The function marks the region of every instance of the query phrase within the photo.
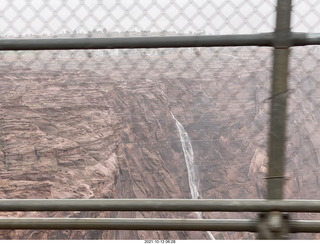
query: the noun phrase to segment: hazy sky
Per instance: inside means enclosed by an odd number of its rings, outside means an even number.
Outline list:
[[[273,31],[275,19],[274,9],[276,0],[156,0],[34,0],[1,0],[0,11],[0,35],[50,34],[56,34],[68,31],[88,32],[94,29],[101,30],[105,28],[109,31],[141,31],[145,30],[157,32],[166,30],[187,33],[204,31],[208,34],[257,33]],[[292,18],[294,31],[317,31],[320,17],[320,5],[318,0],[294,0],[295,10]]]

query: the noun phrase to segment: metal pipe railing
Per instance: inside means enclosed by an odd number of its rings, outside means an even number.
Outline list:
[[[315,221],[291,220],[289,223],[290,232],[293,233],[319,233],[320,227],[320,221]]]
[[[207,212],[211,211],[240,212],[267,212],[271,211],[290,212],[320,212],[320,201],[314,200],[287,200],[233,199],[179,199],[0,199],[0,211],[178,211]]]
[[[264,33],[260,34],[230,35],[215,35],[193,36],[176,36],[154,37],[126,37],[104,38],[58,38],[36,39],[0,39],[0,51],[33,50],[58,50],[91,49],[128,49],[133,48],[137,49],[142,48],[176,48],[199,47],[215,47],[238,46],[275,46],[275,40],[274,33]],[[292,33],[292,31],[288,37],[290,41],[290,46],[316,45],[320,45],[320,34],[314,33]]]
[[[104,38],[66,38],[60,39],[56,38],[44,39],[0,39],[0,51],[7,50],[58,50],[81,49],[116,49],[139,48],[172,48],[195,47],[229,46],[272,46],[273,34],[271,33],[267,33],[265,34],[231,35],[214,35],[192,36],[177,36],[155,37],[126,37]]]
[[[31,229],[54,230],[137,230],[157,230],[162,231],[166,230],[187,231],[223,231],[246,232],[258,232],[258,223],[256,220],[246,219],[169,219],[137,218],[73,218],[0,218],[0,230],[19,229]],[[289,233],[318,233],[320,228],[320,221],[312,221],[290,220],[289,222]]]
[[[55,230],[59,229],[80,230],[174,230],[197,231],[243,231],[256,232],[256,221],[252,220],[240,220],[236,219],[234,220],[214,219],[216,220],[208,219],[162,219],[140,218],[72,218],[0,218],[0,229],[40,229]]]
[[[238,35],[235,39],[235,35],[207,36],[181,36],[159,37],[134,37],[112,38],[84,38],[44,39],[12,39],[0,40],[0,50],[48,50],[81,49],[113,49],[136,48],[171,48],[194,47],[226,46],[252,46],[250,45],[267,46],[272,45],[272,34],[254,34],[250,35]]]
[[[320,45],[320,33],[291,33],[290,40],[290,45],[293,46],[297,46],[314,45]]]

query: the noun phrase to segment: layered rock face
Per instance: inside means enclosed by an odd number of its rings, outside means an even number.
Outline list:
[[[18,64],[2,63],[0,67],[0,149],[0,181],[0,198],[39,198],[44,199],[85,198],[191,198],[186,164],[181,142],[173,115],[178,119],[188,133],[193,148],[196,173],[199,183],[199,197],[212,199],[237,198],[265,198],[265,175],[267,168],[267,155],[268,107],[271,51],[260,48],[258,53],[253,49],[205,49],[194,52],[182,48],[178,54],[166,50],[158,54],[130,55],[126,57],[98,58],[87,61],[81,68],[72,66],[73,60],[60,59],[71,67],[50,67],[50,62],[45,70],[35,68],[22,58]],[[51,231],[33,230],[27,231],[0,231],[0,238],[5,239],[210,239],[207,232],[158,231]],[[38,217],[83,217],[196,218],[196,213],[150,212],[78,212],[20,213],[1,213],[1,216]],[[288,197],[297,198],[305,191],[302,187],[304,165],[299,165],[299,174],[288,181],[286,192]],[[256,218],[255,214],[243,213],[203,213],[203,218]],[[216,239],[253,239],[256,235],[248,233],[213,233]],[[287,166],[292,172],[303,155],[295,154],[288,159],[295,161],[294,166]],[[288,147],[288,152],[301,141],[299,134],[295,136],[290,134],[294,143]],[[306,134],[312,134],[315,122],[304,122],[311,129]],[[312,180],[312,186],[316,191],[318,184]],[[314,198],[311,192],[302,198]],[[316,138],[312,136],[316,152]],[[296,116],[302,116],[303,111]],[[306,152],[305,157],[311,156]]]

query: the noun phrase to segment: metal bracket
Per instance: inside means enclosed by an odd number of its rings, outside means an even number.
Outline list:
[[[260,213],[259,217],[258,226],[258,239],[263,240],[273,240],[275,239],[280,240],[284,240],[288,239],[289,227],[289,216],[287,213],[283,213],[276,211],[272,211],[274,212],[264,213]]]

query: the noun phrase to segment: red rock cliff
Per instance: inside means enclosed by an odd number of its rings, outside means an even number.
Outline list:
[[[268,49],[261,49],[259,55],[267,60],[262,66],[250,57],[251,49],[239,49],[234,58],[229,51],[216,53],[205,48],[200,56],[182,53],[179,60],[165,53],[162,57],[132,57],[118,61],[114,59],[100,62],[97,71],[88,64],[82,68],[46,69],[35,69],[22,62],[16,66],[2,63],[0,67],[0,161],[0,198],[191,198],[185,161],[178,132],[171,111],[189,134],[193,148],[201,198],[265,198],[265,176],[267,164],[266,142],[267,138],[269,82],[270,54]],[[318,129],[316,119],[304,120],[303,106],[313,106],[311,102],[302,104],[305,98],[303,93],[297,93],[300,102],[292,101],[291,108],[299,104],[303,107],[289,120],[294,120],[295,125],[290,124],[290,139],[292,143],[288,147],[290,165],[287,172],[291,177],[287,183],[286,194],[289,198],[313,198],[319,196],[317,171],[319,167],[318,161],[301,166],[300,158],[307,157],[307,163],[315,158],[320,145],[312,133]],[[49,231],[35,230],[0,231],[0,238],[5,239],[209,239],[207,232],[111,231]],[[1,216],[80,217],[161,217],[196,218],[195,213],[139,212],[80,212],[20,213],[1,213]],[[204,218],[255,218],[255,214],[219,213],[204,213]],[[217,239],[253,239],[255,234],[241,233],[213,233]],[[293,133],[304,130],[305,139],[315,149],[305,148],[302,154],[296,154],[294,149],[305,140]],[[299,167],[299,175],[293,173]],[[303,174],[305,169],[309,176]]]

